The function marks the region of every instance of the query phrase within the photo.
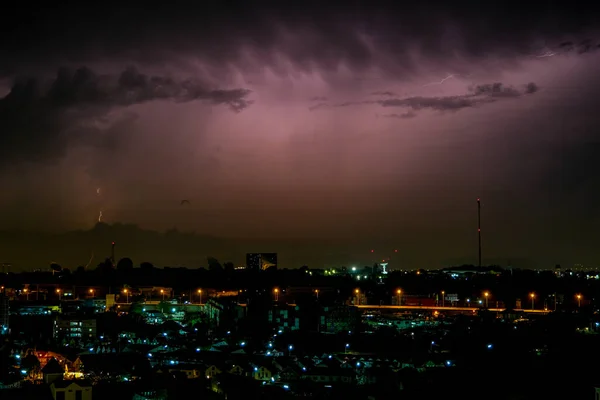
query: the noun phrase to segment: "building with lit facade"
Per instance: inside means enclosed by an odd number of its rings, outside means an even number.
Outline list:
[[[9,333],[9,318],[10,314],[9,303],[9,298],[3,294],[0,294],[0,335]]]
[[[53,332],[54,338],[64,338],[69,339],[73,338],[78,339],[88,339],[95,338],[97,333],[96,326],[96,319],[70,319],[58,318],[54,321]]]
[[[277,253],[248,253],[246,256],[246,265],[247,269],[254,270],[265,270],[272,267],[277,268]]]

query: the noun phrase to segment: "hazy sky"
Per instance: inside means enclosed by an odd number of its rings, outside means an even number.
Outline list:
[[[597,225],[600,221],[599,137],[600,43],[597,11],[571,2],[571,9],[510,2],[458,2],[452,7],[423,2],[413,8],[391,2],[357,1],[344,3],[286,2],[286,9],[234,2],[205,2],[193,9],[170,1],[163,6],[92,11],[78,7],[14,11],[4,22],[0,51],[0,229],[53,232],[91,229],[97,221],[131,223],[148,230],[176,229],[227,238],[332,240],[360,262],[368,262],[371,247],[383,253],[398,249],[405,267],[434,267],[458,262],[477,262],[476,197],[482,197],[484,261],[546,267],[577,264],[598,265]],[[0,261],[23,263],[11,247],[3,246]],[[322,243],[315,252],[329,252]]]

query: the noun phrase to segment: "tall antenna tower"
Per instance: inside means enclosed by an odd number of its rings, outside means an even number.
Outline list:
[[[481,236],[481,205],[480,198],[477,198],[477,202],[478,222],[478,267],[481,268],[482,264],[482,257]]]
[[[115,262],[115,243],[114,240],[111,244],[111,260],[113,267],[116,265]]]

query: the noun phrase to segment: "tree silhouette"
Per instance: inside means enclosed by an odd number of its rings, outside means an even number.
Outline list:
[[[120,271],[129,271],[133,270],[134,266],[133,261],[129,258],[123,258],[118,261],[117,266],[117,270]]]
[[[223,267],[226,273],[227,272],[229,274],[233,273],[235,269],[234,264],[231,262],[227,262],[223,264]]]
[[[26,356],[22,358],[20,366],[21,366],[21,369],[27,371],[28,373],[36,368],[39,368],[40,364],[40,362],[38,358],[31,352],[29,352]]]
[[[146,272],[149,272],[153,270],[154,269],[154,265],[152,263],[148,262],[142,262],[140,265],[140,269]]]
[[[219,261],[215,258],[211,257],[207,257],[207,259],[209,271],[221,271],[224,269],[223,268]]]
[[[113,266],[112,262],[110,258],[106,258],[105,261],[102,262],[98,264],[97,269],[101,271],[104,271],[109,270],[113,268]]]

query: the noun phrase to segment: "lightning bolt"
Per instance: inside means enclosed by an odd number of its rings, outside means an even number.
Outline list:
[[[440,85],[450,79],[455,78],[455,75],[453,74],[448,74],[446,77],[439,81],[435,82],[433,82],[423,85],[423,87],[425,87],[433,85]]]
[[[84,268],[86,271],[87,269],[92,262],[94,258],[94,253],[92,250],[91,256],[87,264]]]
[[[102,219],[103,215],[102,210],[99,211],[98,222],[102,222]],[[96,190],[97,196],[100,196],[101,192],[101,188],[99,186]]]
[[[543,58],[550,57],[555,55],[557,54],[551,51],[548,51],[540,55],[535,56],[538,58]]]

